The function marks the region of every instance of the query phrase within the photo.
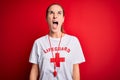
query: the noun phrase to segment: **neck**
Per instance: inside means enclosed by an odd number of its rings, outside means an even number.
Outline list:
[[[63,33],[62,32],[58,32],[56,33],[50,32],[49,35],[54,38],[60,38],[61,37]]]

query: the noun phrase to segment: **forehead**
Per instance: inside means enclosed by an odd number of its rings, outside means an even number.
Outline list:
[[[48,10],[49,11],[63,11],[62,7],[59,5],[55,4],[55,5],[50,6]]]

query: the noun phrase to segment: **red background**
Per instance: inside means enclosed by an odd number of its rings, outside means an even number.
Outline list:
[[[28,62],[30,53],[34,40],[41,36],[42,36],[48,33],[48,26],[46,23],[45,16],[45,12],[48,5],[54,2],[58,2],[59,3],[64,7],[65,11],[65,19],[64,28],[66,32],[66,33],[74,35],[78,37],[81,42],[81,43],[86,60],[86,62],[80,65],[81,71],[81,80],[120,80],[120,48],[120,1],[114,0],[82,0],[32,0],[3,0],[5,1],[0,1],[0,7],[1,5],[0,12],[0,80],[28,80],[31,66],[32,65]]]

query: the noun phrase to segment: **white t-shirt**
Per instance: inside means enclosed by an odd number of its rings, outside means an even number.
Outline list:
[[[38,64],[39,66],[40,72],[40,76],[39,80],[72,80],[73,66],[73,64],[79,64],[86,61],[85,60],[79,41],[76,37],[66,34],[62,37],[61,41],[60,46],[59,48],[58,46],[60,39],[61,38],[54,38],[50,37],[51,45],[53,47],[50,47],[49,38],[48,40],[48,35],[46,35],[37,39],[38,40],[35,40],[30,56],[29,61],[31,63]],[[52,58],[53,58],[51,50],[52,50],[55,57],[58,49],[59,57],[56,58],[64,58],[64,61],[62,61],[58,62],[59,66],[60,67],[56,67],[57,75],[55,78],[53,74],[54,68],[54,63],[49,60]]]

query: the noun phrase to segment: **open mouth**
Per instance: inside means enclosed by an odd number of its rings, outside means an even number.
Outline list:
[[[56,21],[54,21],[53,24],[58,25],[58,22]]]

